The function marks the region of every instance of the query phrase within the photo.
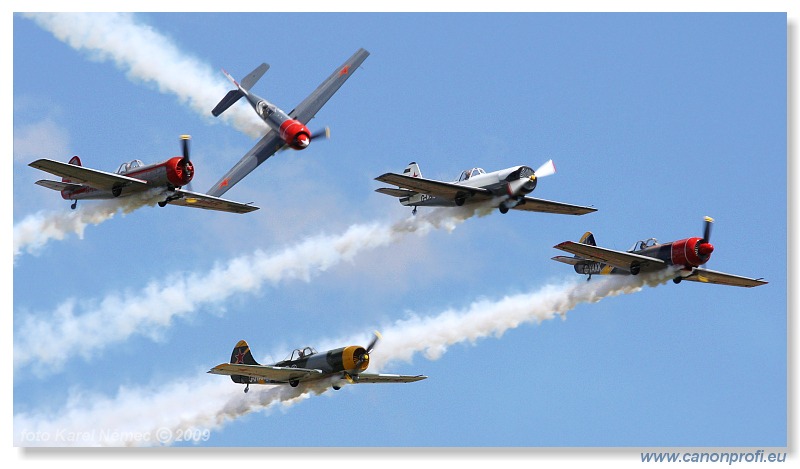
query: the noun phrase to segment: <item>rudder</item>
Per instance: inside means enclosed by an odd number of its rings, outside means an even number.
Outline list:
[[[593,246],[597,246],[594,236],[592,232],[588,231],[581,237],[579,243],[589,245]]]
[[[255,361],[251,353],[249,346],[246,341],[240,340],[236,345],[232,351],[230,363],[235,364],[260,365]]]
[[[415,177],[421,177],[421,171],[418,164],[416,162],[412,162],[404,169],[403,174],[404,176]]]
[[[75,155],[69,160],[68,164],[79,166],[82,166],[81,160],[80,160],[79,156]],[[71,182],[71,180],[65,177],[62,177],[62,182],[67,183]]]

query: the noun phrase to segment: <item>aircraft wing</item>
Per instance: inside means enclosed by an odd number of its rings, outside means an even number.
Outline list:
[[[689,276],[683,277],[684,280],[689,280],[704,283],[709,283],[743,287],[753,287],[763,285],[769,283],[760,279],[754,279],[725,273],[699,268],[694,268],[692,272]]]
[[[261,378],[279,382],[287,382],[293,380],[302,381],[322,377],[323,371],[316,369],[293,368],[287,367],[279,367],[264,365],[254,365],[227,363],[223,363],[209,370],[207,373],[223,375],[239,375],[257,378]]]
[[[96,189],[110,191],[115,187],[134,186],[144,190],[149,188],[146,181],[118,174],[88,168],[80,166],[47,159],[40,159],[28,164],[32,167],[69,180],[74,183],[79,183]]]
[[[628,252],[618,251],[570,241],[566,241],[554,246],[554,248],[583,257],[585,259],[604,263],[625,270],[630,270],[632,264],[638,264],[642,272],[648,272],[662,269],[667,267],[666,262],[660,259]]]
[[[259,207],[216,197],[180,189],[175,189],[175,193],[181,195],[181,198],[171,199],[168,203],[175,205],[213,210],[236,213],[248,213],[259,209]]]
[[[427,376],[421,375],[408,375],[386,374],[372,374],[360,373],[358,377],[357,383],[361,384],[384,383],[403,383],[419,381],[427,378]]]
[[[438,197],[453,199],[458,195],[468,194],[474,197],[477,196],[482,199],[488,199],[494,196],[489,189],[478,187],[472,187],[418,177],[412,177],[394,173],[387,173],[375,178],[378,181],[398,186],[398,187],[416,192]],[[385,191],[379,192],[395,195]]]
[[[210,196],[218,197],[223,194],[258,166],[272,156],[285,145],[284,141],[276,131],[270,130],[257,142],[255,146],[244,155],[237,164],[232,167],[220,180],[215,183],[207,193]]]
[[[368,57],[369,52],[360,47],[342,66],[339,67],[303,101],[293,110],[288,115],[306,125],[363,62]]]
[[[582,206],[528,197],[525,197],[523,202],[513,207],[513,209],[527,211],[561,214],[578,215],[582,215],[597,211],[597,209],[592,207]]]

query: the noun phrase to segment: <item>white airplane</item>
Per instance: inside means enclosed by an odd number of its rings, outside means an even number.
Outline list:
[[[581,215],[596,211],[596,208],[569,204],[525,196],[536,188],[537,178],[555,174],[554,163],[550,160],[535,171],[527,166],[517,166],[488,173],[481,168],[473,168],[462,172],[458,180],[453,182],[446,182],[422,178],[418,164],[413,162],[408,165],[402,174],[390,173],[384,174],[374,179],[382,182],[398,186],[398,188],[378,188],[377,192],[397,197],[402,205],[414,207],[413,212],[420,206],[458,206],[496,200],[498,209],[504,214],[510,209],[560,214]]]

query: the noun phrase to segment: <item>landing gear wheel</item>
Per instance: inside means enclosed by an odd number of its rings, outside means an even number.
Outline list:
[[[678,284],[680,284],[682,280],[682,277],[678,276],[680,277],[676,277],[672,279],[673,283]]]
[[[289,383],[291,387],[297,387],[299,385],[299,381],[297,380],[290,380]]]
[[[463,195],[457,195],[454,200],[456,205],[459,206],[463,206],[464,202],[465,204],[466,197]]]
[[[632,264],[630,268],[630,273],[633,275],[638,275],[640,272],[640,266],[637,264]]]
[[[509,208],[504,204],[500,204],[500,206],[498,207],[501,214],[506,214],[509,210]]]
[[[165,207],[167,205],[167,201],[159,201],[158,204],[161,207]]]
[[[338,390],[337,391],[341,389],[341,386],[335,385],[332,386],[334,390]]]
[[[116,186],[112,188],[112,194],[114,197],[118,197],[120,196],[122,191],[122,187],[120,186]]]
[[[76,209],[77,205],[77,200],[74,200],[72,204],[71,205],[71,209],[74,210]]]

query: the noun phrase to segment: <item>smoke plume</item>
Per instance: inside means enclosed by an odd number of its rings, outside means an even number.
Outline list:
[[[42,412],[20,413],[14,416],[14,445],[21,446],[150,446],[172,444],[176,436],[196,429],[209,432],[252,412],[267,411],[277,406],[290,406],[331,389],[332,378],[301,384],[296,388],[283,385],[252,386],[248,394],[229,380],[207,375],[200,370],[194,377],[174,380],[157,388],[121,388],[115,398],[94,395],[73,397],[64,408],[52,413]],[[370,372],[377,371],[394,361],[409,361],[416,353],[423,353],[426,358],[434,360],[442,356],[450,345],[463,342],[475,343],[484,338],[501,336],[506,331],[528,323],[537,323],[566,313],[581,303],[593,303],[612,296],[637,292],[647,285],[656,286],[674,277],[674,270],[668,269],[661,273],[622,277],[608,277],[590,282],[576,280],[558,285],[549,285],[531,293],[508,296],[497,301],[479,300],[460,310],[447,310],[437,315],[424,317],[413,316],[383,328],[383,339],[371,355]],[[356,342],[353,338],[324,341],[335,346]],[[365,333],[358,343],[366,344],[370,337]]]
[[[146,205],[154,206],[158,201],[163,200],[164,189],[152,189],[141,193],[121,198],[90,203],[75,210],[54,212],[41,211],[26,217],[13,226],[13,250],[15,258],[24,251],[31,253],[36,253],[51,240],[63,240],[68,234],[75,233],[82,239],[85,228],[89,225],[97,225],[113,217],[116,213],[121,212],[127,214]]]
[[[360,252],[393,243],[405,236],[414,233],[423,235],[434,229],[453,230],[460,223],[477,213],[485,213],[485,206],[476,208],[436,209],[426,214],[391,223],[355,224],[341,234],[313,236],[296,245],[274,252],[257,251],[233,259],[204,273],[173,273],[164,276],[168,281],[153,281],[139,291],[126,293],[115,292],[99,299],[66,300],[50,314],[30,314],[15,319],[14,367],[31,363],[36,371],[48,367],[50,371],[60,369],[68,359],[77,354],[89,357],[96,350],[126,339],[134,333],[153,337],[170,325],[173,319],[194,312],[204,305],[218,303],[236,294],[258,291],[266,283],[276,284],[281,281],[293,279],[307,281],[341,262],[350,261]],[[34,346],[46,342],[48,347]]]
[[[29,13],[25,15],[75,50],[87,52],[91,58],[100,61],[110,61],[127,73],[129,80],[155,84],[161,93],[175,95],[182,104],[186,104],[199,115],[211,117],[210,111],[229,90],[229,85],[222,74],[178,48],[170,38],[156,31],[151,27],[138,21],[133,14],[126,13]],[[251,137],[259,137],[267,131],[266,125],[249,107],[234,106],[219,117]]]

